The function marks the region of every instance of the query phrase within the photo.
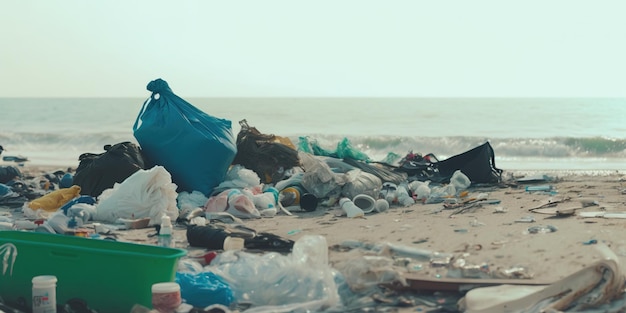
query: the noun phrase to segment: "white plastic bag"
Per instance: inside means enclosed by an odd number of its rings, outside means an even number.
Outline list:
[[[380,191],[382,186],[382,182],[380,178],[371,173],[365,172],[359,169],[351,170],[344,174],[346,182],[342,188],[342,195],[351,199],[360,194],[365,194],[375,198],[378,197]]]
[[[176,220],[179,214],[176,201],[178,195],[176,191],[177,187],[172,181],[170,173],[163,166],[156,166],[147,170],[139,170],[133,174],[121,183],[116,183],[112,188],[104,190],[98,199],[96,206],[96,213],[93,219],[98,221],[114,223],[119,219],[131,219],[150,218],[149,225],[159,224],[164,213],[169,216],[171,220]]]

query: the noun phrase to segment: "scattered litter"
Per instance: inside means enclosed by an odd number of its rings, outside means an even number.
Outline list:
[[[553,190],[553,186],[549,185],[539,185],[537,186],[526,186],[525,191],[527,192],[546,191],[551,191]]]
[[[493,213],[504,213],[508,212],[508,210],[500,206],[496,207],[495,206]]]
[[[471,222],[470,220],[470,226],[475,227],[483,226],[486,224],[481,222],[480,222],[476,219],[478,218],[474,218]]]
[[[550,225],[536,225],[538,226],[533,226],[528,228],[528,233],[532,234],[536,234],[541,233],[541,234],[546,233],[556,232],[557,230],[558,229],[554,226]]]
[[[520,178],[516,180],[517,182],[522,183],[533,183],[546,182],[554,180],[555,179],[545,174],[539,174],[537,175],[533,175]]]
[[[580,212],[578,215],[583,218],[599,218],[618,219],[626,219],[626,212],[613,212],[599,211],[596,211],[592,212]]]
[[[535,218],[532,216],[526,216],[519,219],[515,220],[516,223],[531,223],[535,222]]]

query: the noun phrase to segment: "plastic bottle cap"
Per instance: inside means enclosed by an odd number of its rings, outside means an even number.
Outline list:
[[[35,285],[51,285],[56,284],[57,280],[57,277],[52,275],[44,275],[40,276],[37,276],[32,278],[32,283]]]
[[[162,283],[157,283],[153,284],[151,289],[153,294],[154,293],[169,293],[176,292],[180,291],[180,286],[178,283],[174,282],[164,282]]]

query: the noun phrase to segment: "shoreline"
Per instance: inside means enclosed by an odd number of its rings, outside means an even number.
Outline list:
[[[526,176],[543,174],[551,176],[601,176],[622,175],[626,175],[626,168],[622,169],[507,169],[497,166],[503,170],[503,175],[511,175],[515,177],[522,176]],[[73,172],[78,168],[79,162],[70,165],[66,164],[53,164],[25,162],[21,165],[14,162],[0,161],[0,166],[14,166],[21,170],[28,172],[42,171],[45,172],[60,170],[67,171],[69,168]]]

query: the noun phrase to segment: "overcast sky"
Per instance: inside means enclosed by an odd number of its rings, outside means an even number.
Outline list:
[[[265,0],[243,1],[221,0],[174,1],[136,0],[3,0],[0,5],[0,97],[146,97],[146,83],[156,78],[164,78],[181,97],[310,97],[547,97],[626,97],[626,1],[541,0],[507,1],[497,0],[423,1],[351,0],[281,1]]]

